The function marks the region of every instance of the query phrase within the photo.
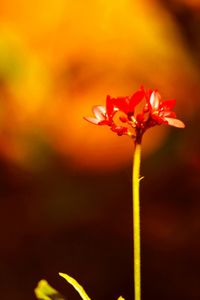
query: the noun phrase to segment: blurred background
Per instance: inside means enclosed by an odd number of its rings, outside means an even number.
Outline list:
[[[33,291],[38,281],[44,277],[69,300],[80,300],[76,292],[58,275],[59,271],[67,273],[76,278],[85,288],[92,300],[112,300],[123,294],[126,300],[133,299],[132,266],[132,233],[131,176],[133,145],[127,137],[119,137],[106,128],[91,125],[83,120],[83,116],[90,116],[92,105],[104,104],[107,93],[112,96],[129,95],[143,84],[147,88],[157,88],[164,99],[177,98],[176,110],[178,117],[186,123],[186,129],[182,130],[165,126],[154,128],[145,134],[141,175],[145,176],[141,184],[142,262],[142,299],[200,299],[199,283],[200,279],[200,188],[200,141],[199,137],[200,69],[200,0],[96,0],[92,1],[70,0],[47,1],[1,0],[0,21],[0,290],[2,299],[28,300],[35,299]]]

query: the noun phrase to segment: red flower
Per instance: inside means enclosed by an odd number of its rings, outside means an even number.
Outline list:
[[[103,106],[94,106],[92,109],[92,111],[95,117],[85,117],[83,118],[91,123],[98,125],[107,125],[105,124],[109,125],[109,123],[106,113],[106,108]]]
[[[155,123],[159,125],[162,124],[167,124],[176,127],[180,128],[184,128],[185,126],[183,122],[178,119],[176,119],[176,115],[175,113],[171,111],[175,105],[176,101],[175,99],[170,100],[166,100],[162,102],[161,103],[161,98],[160,94],[156,91],[153,91],[150,96],[148,103],[150,114],[151,119],[155,121]]]
[[[106,107],[102,106],[94,106],[93,111],[94,117],[85,117],[86,120],[94,124],[101,125],[108,125],[110,129],[119,135],[128,135],[132,137],[140,144],[142,137],[144,133],[147,129],[156,125],[165,124],[180,128],[184,128],[185,126],[183,122],[176,118],[176,114],[172,110],[175,104],[175,99],[169,100],[161,101],[161,97],[159,93],[155,90],[149,90],[145,91],[142,87],[141,89],[137,91],[131,96],[112,98],[109,96],[107,96],[106,103]],[[140,112],[135,115],[135,108],[143,99],[147,101],[146,102],[141,112]],[[119,120],[125,124],[125,126],[121,126],[120,124],[116,124],[116,119],[114,122],[114,117],[116,113],[121,111],[124,115],[119,116]]]
[[[111,126],[113,122],[113,119],[115,112],[118,110],[114,109],[114,105],[112,100],[110,96],[107,96],[106,103],[106,107],[100,105],[98,106],[94,106],[92,109],[92,111],[95,117],[84,117],[84,119],[94,124],[99,125],[107,125]]]
[[[144,97],[144,90],[142,89],[137,91],[131,96],[122,97],[114,98],[113,97],[113,102],[116,107],[120,110],[125,113],[129,116],[133,115],[134,113],[135,108]]]
[[[113,118],[115,114],[119,109],[118,108],[114,106],[113,99],[109,96],[107,96],[106,103],[106,107],[100,105],[98,106],[94,106],[92,110],[95,117],[85,117],[83,118],[91,123],[98,125],[106,125],[110,126],[111,130],[116,133],[120,136],[128,133],[128,128],[126,127],[120,126],[115,124],[113,120]]]

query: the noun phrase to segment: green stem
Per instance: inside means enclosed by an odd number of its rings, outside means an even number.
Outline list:
[[[133,230],[134,262],[134,286],[135,300],[141,300],[141,268],[140,247],[140,208],[139,193],[140,177],[139,179],[140,174],[140,170],[141,150],[141,144],[136,142],[135,143],[135,148],[133,160],[133,174],[132,178],[133,182],[132,181],[133,187],[132,186],[133,198]]]

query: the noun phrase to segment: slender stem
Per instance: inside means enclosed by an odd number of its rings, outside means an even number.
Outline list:
[[[140,177],[139,179],[140,174],[140,170],[141,150],[141,144],[136,142],[135,143],[135,148],[133,160],[133,174],[132,178],[133,182],[132,181],[133,187],[132,186],[133,198],[133,231],[134,263],[134,286],[135,300],[141,300],[141,268],[140,247],[140,208],[139,193]]]

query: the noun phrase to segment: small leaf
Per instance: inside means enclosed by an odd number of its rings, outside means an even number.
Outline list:
[[[52,287],[50,286],[46,280],[40,280],[38,284],[34,291],[36,296],[39,300],[65,300],[61,294],[56,290]]]
[[[74,287],[79,294],[83,300],[91,300],[86,293],[82,286],[74,279],[70,276],[64,273],[60,273],[58,274],[62,277],[69,283]],[[124,299],[119,299],[122,300]]]

